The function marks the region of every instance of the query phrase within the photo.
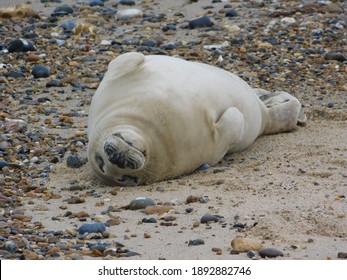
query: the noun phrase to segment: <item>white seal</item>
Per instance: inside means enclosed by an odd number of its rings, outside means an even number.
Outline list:
[[[205,163],[212,166],[219,162],[227,153],[242,151],[251,145],[257,137],[263,134],[276,133],[294,129],[298,123],[301,104],[296,98],[285,92],[272,93],[259,89],[253,89],[239,77],[219,68],[196,62],[189,62],[179,58],[152,55],[146,56],[140,53],[126,53],[111,61],[107,71],[93,98],[90,109],[88,124],[88,159],[96,175],[108,184],[129,185],[147,184],[176,177],[192,172]]]

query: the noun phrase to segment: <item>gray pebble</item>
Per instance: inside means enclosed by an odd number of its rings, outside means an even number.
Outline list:
[[[18,245],[14,242],[10,240],[10,241],[5,242],[5,243],[2,248],[2,249],[7,251],[11,253],[15,253],[18,248]]]
[[[192,20],[190,20],[188,25],[190,29],[200,28],[205,27],[212,27],[214,25],[213,23],[208,16],[203,16]]]
[[[138,197],[134,199],[133,199],[128,206],[128,209],[133,210],[137,210],[146,208],[147,206],[156,205],[156,204],[152,199],[145,197]]]
[[[105,224],[100,222],[95,222],[91,223],[85,224],[81,226],[80,226],[78,230],[79,234],[84,235],[82,234],[89,233],[101,233],[105,231],[106,229]]]
[[[78,168],[82,167],[85,163],[85,162],[86,161],[77,155],[72,155],[68,156],[68,157],[66,162],[68,167],[73,168]]]
[[[200,220],[201,223],[218,222],[219,221],[219,217],[218,217],[214,215],[211,215],[207,214],[203,216],[202,216]]]
[[[204,240],[200,239],[197,239],[193,240],[189,240],[188,246],[192,246],[203,245],[205,244]]]
[[[37,65],[35,66],[34,66],[31,72],[31,73],[34,77],[35,78],[40,78],[49,77],[50,75],[50,69],[41,65]]]
[[[267,257],[268,258],[275,258],[279,256],[284,256],[283,252],[282,252],[279,250],[275,248],[263,248],[261,249],[260,249],[258,253],[259,253],[259,255],[263,258]]]
[[[36,50],[35,46],[31,43],[24,39],[15,39],[11,41],[9,47],[8,46],[8,50],[10,53],[17,52],[23,52],[34,51]]]
[[[256,255],[255,252],[253,250],[251,250],[247,252],[247,256],[250,258],[256,257],[254,256]]]
[[[5,167],[9,165],[8,164],[5,160],[0,160],[0,170]]]

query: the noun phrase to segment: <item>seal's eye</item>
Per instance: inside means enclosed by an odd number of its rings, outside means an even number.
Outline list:
[[[101,154],[96,153],[95,156],[95,160],[100,170],[104,173],[105,173],[104,167],[105,165],[104,161],[100,155]]]

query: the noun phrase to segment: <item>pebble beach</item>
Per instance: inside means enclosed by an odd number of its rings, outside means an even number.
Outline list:
[[[53,260],[108,259],[224,259],[280,259],[319,260],[347,258],[347,7],[346,1],[234,0],[116,0],[51,0],[11,1],[3,0],[0,6],[0,259]],[[186,60],[203,62],[237,74],[253,87],[287,91],[299,99],[308,119],[306,124],[289,133],[261,137],[248,149],[240,153],[227,155],[217,166],[206,166],[192,174],[168,181],[137,187],[105,186],[93,175],[87,159],[87,119],[90,102],[111,60],[131,50],[147,54],[176,56]]]

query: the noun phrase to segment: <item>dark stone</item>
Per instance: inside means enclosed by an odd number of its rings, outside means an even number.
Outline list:
[[[337,52],[329,52],[325,54],[324,59],[327,60],[335,60],[341,62],[343,62],[347,60],[347,55],[345,53]]]
[[[207,214],[203,216],[202,216],[200,220],[201,223],[218,222],[219,221],[219,217],[218,217],[214,215],[211,215]]]
[[[87,246],[91,249],[90,250],[96,249],[94,250],[97,250],[102,253],[106,250],[106,246],[105,246],[101,244],[91,244]]]
[[[333,108],[335,104],[333,102],[329,102],[327,105],[328,108]]]
[[[51,15],[52,17],[68,15],[68,14],[72,14],[74,11],[72,7],[73,6],[65,5],[61,5],[63,6],[59,6],[56,8],[55,9]]]
[[[2,249],[7,251],[11,253],[15,253],[17,251],[18,247],[18,245],[14,242],[10,240],[10,241],[5,242],[5,243],[2,248]]]
[[[79,227],[78,232],[78,233],[82,235],[86,233],[101,233],[105,231],[106,229],[105,224],[100,222],[95,222],[91,223],[85,224]]]
[[[185,212],[186,210],[186,213],[190,213],[193,212],[193,208],[191,207],[187,208],[186,208]]]
[[[236,10],[234,9],[230,9],[226,11],[225,16],[230,17],[234,17],[238,16],[238,14]]]
[[[104,2],[100,0],[90,0],[89,2],[89,6],[93,7],[94,6],[104,6]]]
[[[50,76],[50,72],[49,68],[46,67],[41,65],[37,65],[35,66],[34,66],[31,72],[31,73],[34,77],[35,78],[41,78],[48,77]]]
[[[263,248],[258,251],[259,255],[263,258],[275,258],[279,256],[284,256],[283,252],[275,248]]]
[[[63,31],[71,31],[75,28],[76,24],[77,23],[70,21],[66,21],[68,22],[64,22],[59,26],[61,27],[65,30]]]
[[[247,256],[250,258],[256,257],[254,256],[256,255],[254,251],[251,250],[247,252]]]
[[[0,169],[1,171],[3,167],[4,169],[4,167],[8,166],[8,163],[4,160],[0,160]]]
[[[208,169],[209,167],[210,169],[210,165],[206,163],[204,163],[198,167],[197,170],[199,171],[203,171]]]
[[[82,167],[85,163],[85,160],[80,157],[77,155],[71,155],[67,157],[67,161],[66,162],[68,167],[73,168],[78,168]]]
[[[47,81],[46,87],[62,87],[63,85],[60,81],[56,80],[52,80],[48,82]]]
[[[157,223],[157,220],[156,219],[152,217],[153,218],[143,218],[142,221],[144,223]]]
[[[338,254],[338,258],[343,259],[347,259],[347,253],[345,252],[339,252]]]
[[[213,23],[208,16],[203,16],[192,20],[190,20],[188,25],[190,29],[200,28],[205,27],[212,27],[214,25]]]
[[[162,31],[166,32],[167,31],[171,30],[175,31],[177,29],[175,25],[166,25],[162,27]]]
[[[143,42],[142,41],[141,46],[153,47],[156,47],[157,43],[155,40],[147,40]]]
[[[128,206],[128,209],[133,210],[137,210],[146,208],[148,206],[156,205],[156,204],[152,199],[145,197],[136,197],[136,198],[132,200]]]
[[[166,50],[172,50],[177,49],[177,46],[174,44],[170,44],[163,46],[163,49]]]
[[[20,78],[25,77],[25,74],[22,72],[17,71],[14,71],[10,72],[6,75],[7,77],[16,78]]]
[[[10,53],[17,52],[21,52],[34,51],[36,50],[35,46],[31,43],[24,39],[15,39],[11,41],[9,47],[8,46],[8,50]]]
[[[205,244],[204,240],[200,239],[197,239],[193,240],[189,240],[188,246],[192,246],[203,245]]]
[[[122,5],[132,6],[136,4],[134,0],[120,0],[118,3]]]

